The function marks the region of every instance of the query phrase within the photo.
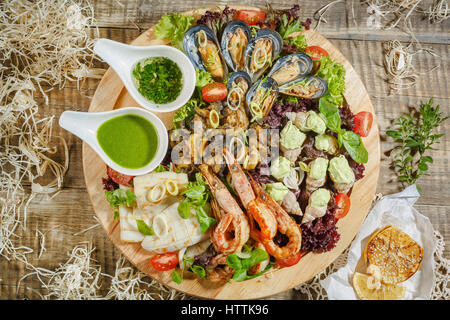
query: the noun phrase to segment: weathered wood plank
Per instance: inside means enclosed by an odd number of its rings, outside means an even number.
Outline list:
[[[163,14],[173,12],[184,12],[196,8],[210,6],[212,2],[196,0],[179,2],[175,1],[134,0],[125,1],[121,0],[111,1],[105,0],[95,0],[94,4],[98,25],[102,27],[117,27],[133,29],[137,26],[144,30],[157,23]],[[324,17],[328,23],[321,23],[319,29],[322,34],[331,39],[379,40],[394,39],[407,41],[411,38],[404,32],[396,28],[388,31],[382,30],[375,30],[372,26],[367,24],[367,6],[355,0],[344,3],[337,3],[329,9]],[[412,15],[411,21],[417,38],[420,42],[429,43],[448,43],[449,39],[448,31],[450,24],[449,20],[439,23],[432,24],[423,19],[423,14],[418,12]],[[301,16],[305,19],[309,17],[313,19],[315,12],[332,1],[330,0],[304,0],[300,2],[296,1],[277,1],[269,1],[273,8],[286,9],[297,3],[301,6]],[[221,6],[228,5],[245,5],[246,1],[231,0],[229,1],[217,1],[214,3]],[[249,1],[251,6],[265,7],[267,1]],[[431,1],[425,1],[426,9]],[[357,25],[353,23],[355,18]],[[317,25],[315,20],[313,26]],[[353,19],[352,11],[355,15]]]

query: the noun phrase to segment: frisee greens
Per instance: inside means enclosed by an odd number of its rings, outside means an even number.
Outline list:
[[[322,97],[319,101],[319,110],[321,114],[325,117],[327,123],[327,127],[332,131],[338,134],[338,144],[340,148],[343,145],[352,159],[358,163],[367,163],[368,159],[368,153],[365,147],[359,134],[341,128],[341,120],[338,107]]]
[[[437,150],[432,147],[440,142],[438,140],[445,134],[434,134],[435,129],[441,125],[448,117],[439,112],[440,106],[433,107],[433,98],[426,103],[421,102],[419,109],[416,113],[417,116],[405,115],[399,118],[395,123],[396,129],[386,131],[386,134],[396,140],[400,144],[393,148],[390,153],[393,158],[392,166],[398,175],[397,180],[406,183],[410,185],[415,183],[429,168],[429,164],[433,163],[433,158],[425,154],[427,150]],[[418,190],[421,191],[421,187],[417,186]]]
[[[132,192],[130,190],[126,190],[122,189],[121,188],[110,191],[105,191],[105,196],[111,207],[115,209],[114,212],[114,219],[117,219],[119,217],[119,213],[118,209],[120,205],[126,206],[129,207],[133,207],[135,204],[136,195]]]
[[[193,24],[194,20],[194,16],[186,16],[182,14],[175,13],[171,14],[165,14],[159,21],[155,28],[155,35],[160,39],[166,39],[170,41],[171,45],[183,51],[184,51],[182,42],[185,33]]]

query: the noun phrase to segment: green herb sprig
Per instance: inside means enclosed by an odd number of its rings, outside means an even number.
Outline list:
[[[408,184],[409,185],[414,184],[429,168],[429,164],[433,163],[433,158],[425,154],[427,150],[437,150],[432,147],[440,142],[438,140],[445,134],[434,134],[435,129],[441,125],[448,117],[439,112],[440,106],[433,107],[433,98],[426,103],[421,102],[417,116],[405,115],[399,118],[395,123],[396,129],[386,131],[386,134],[396,140],[399,144],[391,150],[390,154],[394,159],[392,164],[398,175],[397,180]],[[420,193],[422,188],[417,186]]]

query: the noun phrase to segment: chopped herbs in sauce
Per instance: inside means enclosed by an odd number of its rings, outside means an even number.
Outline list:
[[[182,73],[177,64],[168,58],[161,57],[147,58],[143,62],[138,62],[133,71],[133,75],[139,92],[146,98],[151,101],[158,104],[165,104],[174,101],[180,94],[182,87]]]

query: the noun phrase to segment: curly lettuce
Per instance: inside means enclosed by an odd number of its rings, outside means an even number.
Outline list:
[[[328,92],[323,98],[331,103],[335,105],[341,106],[343,103],[343,94],[345,91],[345,76],[346,72],[342,64],[334,61],[328,57],[324,57],[320,59],[320,69],[316,72],[316,76],[320,77],[327,81],[328,85]]]
[[[183,37],[186,31],[193,25],[194,17],[176,13],[171,14],[165,14],[159,21],[155,28],[155,35],[160,39],[166,39],[170,41],[171,45],[183,51]]]

